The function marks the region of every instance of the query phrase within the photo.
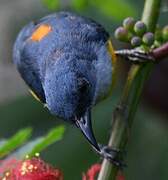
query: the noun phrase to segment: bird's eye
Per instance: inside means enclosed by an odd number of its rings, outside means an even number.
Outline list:
[[[79,92],[83,94],[84,93],[86,93],[89,89],[90,86],[88,81],[84,78],[80,78],[78,82],[78,88]]]

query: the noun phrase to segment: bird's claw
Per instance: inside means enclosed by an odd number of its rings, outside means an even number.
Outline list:
[[[111,148],[108,146],[100,145],[99,143],[100,150],[99,154],[104,158],[108,160],[113,164],[119,168],[122,169],[125,167],[126,167],[126,165],[123,161],[123,154],[124,152],[118,149],[115,149]]]
[[[122,151],[120,149],[114,148],[110,148],[110,147],[105,145],[99,144],[99,147],[100,149],[109,153],[120,153]]]
[[[124,50],[119,50],[115,51],[115,54],[125,58],[135,63],[147,62],[147,61],[151,62],[155,62],[156,61],[152,54],[150,52],[146,52],[142,50],[138,49],[122,49]]]

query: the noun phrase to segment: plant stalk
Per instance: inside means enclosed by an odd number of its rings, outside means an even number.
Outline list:
[[[144,83],[148,77],[149,74],[153,66],[153,64],[149,63],[150,64],[142,65],[132,65],[128,74],[124,89],[121,98],[119,105],[115,110],[113,114],[113,124],[111,134],[109,141],[109,145],[111,148],[124,149],[128,139],[128,126],[126,126],[126,122],[127,123],[129,124],[129,128],[131,128],[132,124],[137,108],[139,102],[143,87]],[[142,16],[142,20],[147,26],[149,31],[154,32],[155,30],[156,24],[158,19],[161,2],[161,0],[146,0],[145,3],[143,12]],[[104,159],[103,161],[101,170],[98,177],[98,180],[115,180],[118,170],[119,169],[108,161],[109,160]]]

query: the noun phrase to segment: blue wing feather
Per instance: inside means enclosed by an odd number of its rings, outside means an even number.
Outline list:
[[[45,103],[45,98],[44,91],[42,86],[40,77],[39,72],[39,67],[36,61],[30,57],[28,52],[27,51],[26,46],[28,42],[28,40],[32,33],[35,28],[35,24],[32,22],[31,22],[22,29],[18,36],[14,45],[13,54],[13,61],[16,66],[22,77],[26,83],[30,88],[42,102]]]
[[[23,28],[19,34],[15,43],[13,53],[13,60],[17,67],[22,77],[28,85],[33,92],[37,95],[42,102],[46,102],[44,90],[43,90],[45,81],[46,73],[51,72],[53,68],[61,68],[61,64],[59,67],[56,65],[58,61],[63,65],[64,70],[62,72],[64,74],[66,70],[69,71],[86,71],[82,73],[87,74],[88,68],[91,67],[95,69],[101,58],[102,66],[106,61],[109,67],[111,62],[108,57],[104,56],[107,60],[103,62],[103,58],[99,54],[100,49],[103,47],[103,51],[107,56],[106,43],[109,38],[109,35],[101,25],[90,19],[81,17],[69,12],[60,12],[45,17],[34,23],[32,22]],[[30,40],[30,38],[35,29],[42,24],[47,24],[52,27],[52,31],[48,35],[38,42],[34,42]],[[76,66],[71,64],[78,64],[78,69],[80,70],[74,69]],[[111,76],[111,71],[109,70],[108,76]],[[100,72],[101,74],[101,67]]]

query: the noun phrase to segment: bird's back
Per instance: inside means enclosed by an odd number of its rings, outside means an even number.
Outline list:
[[[67,71],[80,71],[87,74],[87,71],[92,70],[96,74],[97,78],[97,86],[95,99],[99,96],[100,92],[104,93],[104,89],[99,86],[109,86],[111,79],[111,58],[107,51],[106,44],[109,38],[108,34],[101,25],[89,19],[78,16],[72,13],[66,12],[60,12],[45,17],[36,22],[33,22],[24,27],[19,34],[15,44],[13,53],[14,61],[18,68],[23,78],[30,87],[41,100],[41,101],[45,103],[45,94],[43,88],[43,83],[45,80],[45,76],[47,69],[58,68],[62,66],[64,69],[59,68],[65,73]]]

